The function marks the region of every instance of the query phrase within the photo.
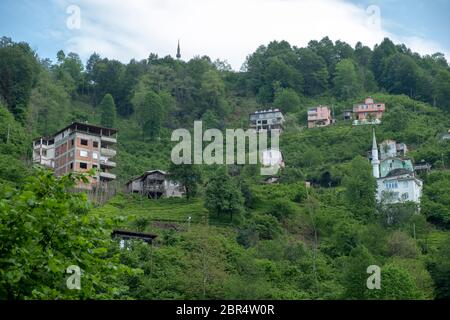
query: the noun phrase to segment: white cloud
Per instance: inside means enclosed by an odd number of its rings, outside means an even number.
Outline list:
[[[311,40],[328,36],[335,41],[340,39],[352,45],[359,41],[371,47],[387,36],[398,42],[403,42],[419,53],[442,51],[438,45],[419,38],[401,38],[389,33],[376,25],[376,12],[366,12],[366,8],[359,7],[344,0],[163,0],[129,0],[125,1],[111,0],[81,0],[77,2],[81,10],[82,29],[68,33],[72,36],[66,43],[66,50],[77,52],[85,59],[94,51],[104,56],[126,62],[133,58],[140,59],[147,58],[151,52],[164,56],[169,54],[175,56],[177,40],[180,39],[183,59],[189,59],[196,55],[207,55],[214,59],[228,60],[235,69],[239,69],[248,54],[252,53],[259,45],[268,43],[273,40],[288,40],[292,45],[305,46]],[[61,7],[73,4],[63,0],[56,0]]]

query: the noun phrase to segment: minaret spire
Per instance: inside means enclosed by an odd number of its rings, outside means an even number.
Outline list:
[[[372,155],[372,161],[373,175],[375,178],[379,178],[380,176],[380,167],[379,169],[380,162],[378,156],[378,150],[375,133],[375,129],[373,127],[373,136]]]
[[[180,41],[178,40],[177,52],[176,57],[178,59],[182,58],[181,57],[180,45]]]

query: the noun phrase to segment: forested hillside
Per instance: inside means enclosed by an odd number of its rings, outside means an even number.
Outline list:
[[[199,56],[188,61],[150,54],[148,59],[123,63],[94,53],[84,65],[76,53],[57,52],[55,61],[39,58],[29,45],[3,37],[0,42],[0,244],[0,298],[19,299],[29,298],[242,299],[419,299],[450,298],[450,141],[441,139],[450,127],[450,68],[443,54],[422,56],[387,39],[372,49],[359,43],[354,48],[343,42],[325,38],[300,49],[283,41],[261,46],[248,56],[240,71],[235,71],[225,62]],[[115,172],[121,184],[149,169],[167,169],[190,186],[189,198],[152,200],[120,193],[103,207],[90,203],[83,194],[68,193],[78,175],[68,175],[61,179],[31,165],[31,142],[34,137],[50,135],[75,120],[119,129]],[[206,128],[248,128],[248,113],[267,108],[280,108],[287,121],[279,144],[287,165],[279,174],[279,184],[264,184],[257,165],[222,166],[192,165],[181,168],[170,163],[171,133],[176,128],[192,129],[194,120],[202,120]],[[372,126],[355,126],[342,118],[342,112],[368,96],[387,105],[381,124],[375,127],[378,140],[392,139],[408,144],[410,157],[417,162],[423,160],[432,165],[432,172],[420,174],[425,186],[419,212],[408,203],[395,205],[377,204],[375,200],[375,182],[366,156],[372,145]],[[119,227],[158,234],[153,246],[136,242],[131,250],[120,250],[116,242],[110,240],[111,229]],[[306,129],[307,109],[321,104],[331,106],[337,122],[329,127]],[[66,267],[78,264],[83,271],[81,290],[69,290],[65,287]],[[377,264],[382,270],[382,290],[368,290],[366,267]],[[313,187],[307,188],[304,181],[310,181]]]

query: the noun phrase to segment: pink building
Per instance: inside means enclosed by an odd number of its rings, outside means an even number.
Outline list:
[[[330,125],[333,121],[331,114],[330,108],[326,106],[319,106],[317,107],[308,109],[308,128],[310,128],[326,126]]]
[[[355,121],[360,122],[371,122],[371,121],[379,123],[382,117],[385,110],[385,103],[375,103],[373,98],[369,97],[365,99],[364,104],[358,104],[353,106],[353,110],[355,118]]]

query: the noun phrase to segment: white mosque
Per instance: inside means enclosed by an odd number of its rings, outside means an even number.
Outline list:
[[[382,148],[382,156],[380,160],[379,156],[377,143],[376,141],[375,130],[373,130],[372,160],[371,160],[373,175],[377,181],[377,192],[376,197],[378,202],[394,203],[413,202],[419,204],[422,193],[423,181],[419,179],[415,176],[414,168],[411,159],[404,157],[404,152],[405,148],[402,148],[401,152],[393,151],[386,152]],[[392,146],[397,144],[389,139],[388,144]],[[386,144],[384,141],[379,147],[384,148]],[[404,146],[402,143],[397,145]]]

